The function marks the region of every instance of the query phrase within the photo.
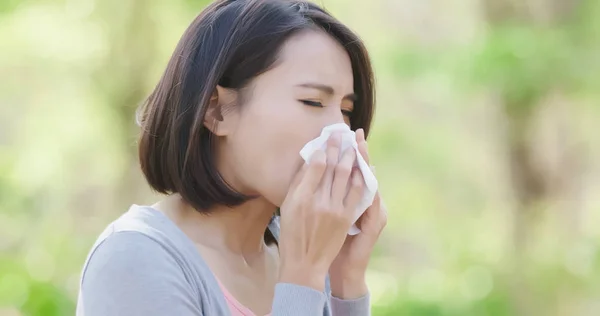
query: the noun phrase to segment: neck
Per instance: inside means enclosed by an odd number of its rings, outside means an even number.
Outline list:
[[[261,253],[265,250],[264,234],[276,208],[276,206],[261,198],[257,198],[235,207],[230,207],[219,205],[210,209],[210,215],[204,215],[195,210],[178,195],[171,195],[154,206],[173,220],[192,241],[215,250],[231,252],[245,256],[250,256]]]

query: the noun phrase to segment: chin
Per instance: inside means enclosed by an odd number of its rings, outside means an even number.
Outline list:
[[[281,207],[288,193],[288,191],[293,180],[295,173],[287,177],[280,177],[273,180],[275,181],[269,181],[269,184],[261,194],[266,200],[277,207]]]
[[[283,203],[287,194],[287,185],[285,190],[283,191],[278,190],[270,192],[270,194],[266,194],[262,196],[270,203],[274,205],[279,208]],[[283,187],[285,187],[284,186],[280,186]]]
[[[271,203],[275,205],[276,207],[280,208],[283,203],[283,202],[285,199],[286,194],[284,192],[284,194],[277,197],[273,199]]]

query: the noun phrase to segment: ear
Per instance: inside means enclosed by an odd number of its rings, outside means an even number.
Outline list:
[[[217,85],[210,99],[204,120],[204,126],[217,136],[226,136],[232,132],[237,123],[237,112],[235,109],[238,97],[238,92],[232,89],[228,89],[221,86]]]

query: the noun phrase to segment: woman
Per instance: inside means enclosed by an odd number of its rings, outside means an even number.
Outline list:
[[[361,197],[364,183],[360,171],[353,169],[356,154],[351,150],[340,153],[340,135],[330,137],[326,151],[316,151],[307,165],[298,154],[303,145],[318,135],[324,126],[344,122],[356,131],[361,155],[368,160],[365,138],[371,123],[374,99],[372,71],[367,53],[361,41],[349,30],[316,5],[298,1],[268,0],[220,0],[207,7],[193,22],[182,37],[160,81],[140,111],[139,159],[143,173],[153,189],[167,196],[153,206],[133,206],[103,232],[91,251],[83,270],[77,315],[180,315],[369,315],[369,297],[365,276],[369,256],[387,218],[378,195],[358,222],[362,232],[354,236],[346,235],[352,223],[353,208]]]

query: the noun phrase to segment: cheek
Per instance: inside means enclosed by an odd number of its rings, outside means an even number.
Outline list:
[[[261,190],[260,194],[276,205],[281,205],[286,195],[290,185],[300,167],[302,166],[303,161],[299,154],[300,149],[313,137],[297,130],[288,130],[289,126],[277,126],[281,128],[271,130],[268,137],[264,138],[264,146],[262,151],[258,153],[261,157],[262,164],[260,169],[260,175],[257,175],[261,182],[257,185]]]
[[[261,183],[258,185],[261,189],[259,193],[272,203],[278,206],[280,206],[285,198],[289,189],[289,187],[299,169],[302,165],[302,161],[295,149],[291,149],[286,151],[283,148],[277,151],[277,154],[264,160],[265,164],[264,163],[260,177]]]
[[[319,135],[322,127],[301,111],[284,107],[289,105],[280,104],[280,108],[269,111],[246,116],[240,124],[238,148],[244,148],[244,152],[240,152],[236,155],[242,158],[238,163],[245,169],[239,171],[244,173],[247,184],[257,193],[276,205],[281,205],[287,193],[290,184],[297,172],[304,162],[298,153],[306,143]]]

